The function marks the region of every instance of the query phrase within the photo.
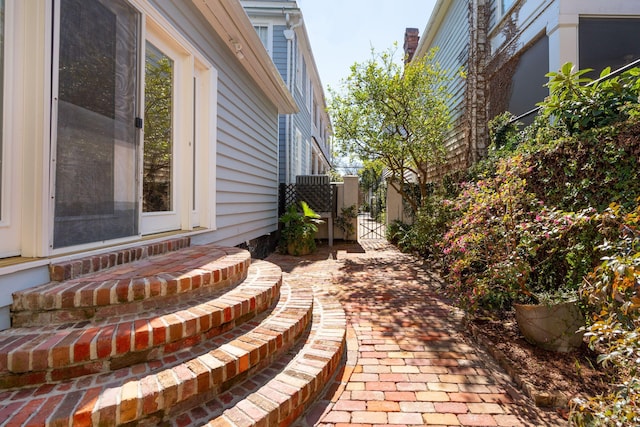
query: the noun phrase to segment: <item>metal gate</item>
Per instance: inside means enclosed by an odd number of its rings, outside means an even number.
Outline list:
[[[382,181],[375,191],[370,190],[363,198],[364,201],[360,208],[358,219],[358,240],[375,240],[386,239],[386,227],[385,223],[386,215],[386,187]]]

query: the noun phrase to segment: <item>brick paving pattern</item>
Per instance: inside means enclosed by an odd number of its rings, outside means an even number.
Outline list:
[[[558,426],[567,424],[553,412],[545,412],[519,393],[510,380],[491,358],[462,333],[464,315],[446,302],[439,289],[439,278],[415,258],[399,252],[384,241],[378,240],[331,247],[321,246],[315,255],[299,258],[273,254],[267,260],[279,265],[291,281],[310,282],[334,295],[345,308],[348,323],[347,346],[347,363],[325,395],[297,422],[296,426],[347,427],[409,426],[416,425],[441,426]]]

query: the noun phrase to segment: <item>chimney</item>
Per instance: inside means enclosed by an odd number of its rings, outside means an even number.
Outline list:
[[[417,48],[419,40],[419,30],[416,28],[406,28],[405,33],[404,40],[404,44],[405,64],[411,61]]]

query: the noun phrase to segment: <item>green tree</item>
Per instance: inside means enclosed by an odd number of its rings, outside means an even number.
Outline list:
[[[382,178],[384,166],[381,162],[377,162],[365,161],[363,167],[358,172],[359,180],[362,191],[366,193],[370,191],[370,190],[375,193],[380,185]]]
[[[356,158],[363,162],[380,162],[387,170],[390,177],[389,183],[401,194],[414,212],[418,211],[429,192],[429,184],[433,175],[445,162],[444,138],[450,127],[450,118],[447,102],[449,95],[446,88],[447,75],[434,60],[435,50],[420,58],[415,59],[404,66],[393,58],[396,50],[392,49],[380,54],[373,52],[370,60],[352,65],[350,74],[342,83],[342,94],[330,89],[331,99],[329,108],[332,117],[337,148],[341,155]],[[415,182],[418,186],[420,195],[406,190]]]

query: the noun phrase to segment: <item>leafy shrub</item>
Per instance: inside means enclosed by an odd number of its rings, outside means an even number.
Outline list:
[[[594,81],[583,75],[593,70],[589,69],[575,71],[572,63],[565,63],[559,72],[551,72],[547,74],[550,79],[547,85],[550,90],[550,96],[540,103],[542,116],[551,120],[557,120],[559,125],[563,126],[571,136],[589,129],[605,127],[614,123],[624,121],[637,110],[638,98],[640,91],[640,69],[635,68],[610,79]],[[601,75],[602,78],[610,73],[610,68],[606,68]]]
[[[355,205],[350,205],[352,206],[342,208],[340,215],[337,216],[336,220],[336,224],[344,234],[344,239],[348,241],[350,236],[355,232],[355,228],[353,220],[357,218],[357,209]]]
[[[635,203],[635,199],[640,192],[640,169],[637,162],[640,155],[640,124],[632,122],[618,126],[615,135],[613,128],[605,128],[609,135],[605,135],[604,131],[588,133],[574,138],[562,138],[537,149],[529,154],[532,168],[527,178],[529,190],[548,205],[567,211],[577,211],[591,207],[600,212],[604,211],[611,202],[621,203],[626,209],[632,209]]]
[[[453,209],[461,215],[444,236],[442,246],[448,270],[447,275],[449,281],[448,294],[457,300],[462,307],[470,311],[483,310],[507,310],[528,278],[530,270],[525,258],[519,249],[520,239],[524,224],[531,223],[540,207],[540,203],[533,194],[527,192],[525,177],[528,167],[521,155],[498,160],[496,174],[492,177],[467,184],[459,196],[454,202]]]
[[[399,221],[396,221],[389,226],[387,232],[387,239],[404,252],[416,253],[427,259],[436,259],[440,258],[440,249],[438,245],[441,241],[450,224],[454,214],[452,209],[451,202],[436,194],[432,194],[422,201],[422,205],[415,216],[413,224],[406,224]]]
[[[490,151],[500,152],[503,151],[512,152],[521,141],[519,128],[520,123],[515,121],[515,116],[509,112],[504,112],[490,120],[488,126],[490,142]]]
[[[602,233],[608,235],[611,239],[601,245],[601,249],[607,254],[600,265],[586,277],[581,291],[586,300],[591,304],[593,313],[592,324],[588,327],[586,335],[592,348],[604,351],[597,360],[605,365],[614,364],[619,367],[623,375],[621,383],[615,386],[611,393],[588,400],[579,400],[575,403],[572,414],[572,420],[576,425],[593,426],[597,425],[626,426],[640,426],[640,378],[638,378],[638,368],[640,364],[640,197],[634,210],[625,214],[620,205],[614,204],[605,212],[599,216]]]
[[[290,205],[286,212],[280,216],[279,222],[283,224],[280,235],[279,248],[282,253],[288,252],[292,255],[301,255],[315,251],[316,247],[315,236],[318,230],[318,225],[324,223],[320,216],[304,201],[300,201],[299,208],[294,204]]]
[[[412,231],[412,225],[403,222],[399,220],[395,220],[390,223],[386,230],[386,237],[389,242],[397,246],[402,252],[411,252],[415,249],[413,245],[413,239],[411,235]]]
[[[603,240],[603,236],[598,233],[594,210],[588,209],[578,212],[565,212],[544,207],[536,216],[533,222],[523,225],[520,243],[525,258],[530,267],[530,273],[525,287],[531,292],[529,300],[521,298],[521,302],[536,303],[543,299],[547,302],[577,299],[578,291],[584,277],[597,265],[600,255],[596,245]]]
[[[584,276],[594,268],[599,258],[599,253],[593,249],[604,239],[598,232],[594,218],[595,211],[589,208],[579,212],[567,212],[547,207],[534,194],[527,191],[526,177],[532,170],[523,156],[515,156],[497,161],[496,174],[490,178],[469,184],[454,204],[461,213],[460,219],[453,224],[444,237],[443,246],[448,268],[449,292],[466,309],[498,312],[510,309],[512,302],[529,303],[574,299]]]

